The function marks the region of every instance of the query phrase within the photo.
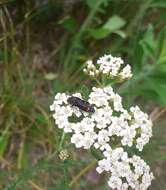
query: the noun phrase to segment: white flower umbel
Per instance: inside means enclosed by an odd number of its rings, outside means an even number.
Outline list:
[[[98,76],[99,72],[99,70],[94,66],[96,65],[94,65],[92,60],[88,60],[87,62],[86,60],[86,66],[83,70],[83,71],[92,77]]]
[[[149,119],[147,114],[141,111],[138,106],[132,107],[128,110],[125,109],[122,104],[122,97],[113,91],[112,87],[97,88],[93,87],[91,92],[87,101],[94,107],[94,112],[86,112],[77,107],[70,104],[67,101],[69,97],[74,96],[82,98],[80,93],[73,94],[71,95],[63,93],[58,93],[55,97],[54,103],[50,106],[50,110],[54,112],[53,116],[55,120],[55,124],[60,128],[64,130],[65,133],[71,133],[71,142],[78,148],[90,149],[92,147],[101,151],[104,156],[104,160],[99,160],[97,170],[100,174],[104,171],[110,172],[111,176],[108,182],[109,186],[113,189],[122,190],[132,189],[139,190],[146,190],[150,184],[153,177],[152,173],[150,173],[150,169],[143,160],[136,156],[129,158],[126,152],[124,152],[123,148],[117,148],[113,150],[114,147],[125,146],[131,146],[135,145],[138,150],[142,151],[144,145],[148,143],[150,138],[152,135],[152,123]]]
[[[96,64],[94,64],[92,60],[89,60],[85,63],[86,65],[83,71],[87,74],[91,76],[92,77],[97,77],[100,75],[104,75],[108,77],[109,78],[113,79],[117,79],[120,81],[122,81],[128,79],[132,77],[131,69],[130,65],[128,65],[124,66],[124,61],[119,57],[114,57],[110,54],[102,56],[98,59]]]
[[[142,112],[138,106],[134,106],[136,107],[131,107],[130,109],[132,117],[132,122],[131,127],[135,128],[140,133],[139,136],[136,141],[136,146],[140,151],[144,148],[142,147],[149,142],[149,139],[152,135],[152,121],[148,119],[148,115],[146,113]]]
[[[53,117],[58,128],[63,129],[65,133],[71,133],[71,141],[75,146],[77,148],[82,148],[87,149],[94,148],[92,150],[101,152],[104,158],[98,161],[98,166],[96,169],[98,173],[106,172],[110,174],[108,184],[112,189],[121,190],[127,190],[131,189],[136,190],[146,190],[150,186],[151,182],[154,177],[148,165],[141,158],[136,155],[129,157],[127,152],[123,151],[123,147],[129,147],[134,146],[141,152],[144,146],[144,145],[148,143],[150,138],[152,135],[152,123],[147,114],[141,111],[138,106],[133,106],[128,110],[123,107],[122,101],[122,97],[118,94],[114,92],[113,88],[109,86],[100,88],[93,87],[92,91],[86,101],[86,102],[82,101],[83,99],[80,93],[71,94],[61,93],[57,93],[53,103],[50,107],[50,110],[54,112]],[[93,78],[95,78],[99,85],[101,80],[104,84],[106,79],[110,79],[121,82],[132,77],[131,69],[130,65],[124,65],[124,61],[119,57],[114,57],[110,55],[105,55],[99,58],[95,64],[90,60],[86,62],[86,67],[84,68],[84,72]],[[80,104],[84,104],[83,107],[80,105],[72,105],[72,101],[69,99],[72,95],[75,100],[82,99]],[[87,106],[89,105],[91,109],[86,109],[85,106]]]
[[[99,88],[93,87],[91,92],[89,96],[88,102],[94,106],[95,112],[93,113],[85,112],[81,110],[77,107],[71,105],[66,101],[70,96],[66,94],[62,93],[57,94],[53,103],[50,107],[51,110],[55,112],[53,115],[56,125],[60,128],[64,129],[64,133],[73,133],[71,140],[78,148],[82,147],[88,150],[93,144],[96,149],[100,149],[102,151],[109,149],[112,143],[120,144],[123,146],[127,146],[131,147],[135,144],[137,149],[142,150],[144,145],[148,143],[150,138],[152,135],[152,122],[149,120],[148,115],[141,111],[138,106],[130,108],[130,112],[123,108],[122,102],[122,98],[117,94],[113,91],[112,87]],[[72,95],[81,98],[81,94],[77,93]]]
[[[150,186],[151,182],[154,177],[152,173],[151,171],[150,173],[150,167],[139,157],[135,155],[132,157],[128,157],[128,154],[124,151],[122,147],[112,150],[103,152],[104,156],[104,159],[98,161],[98,166],[96,169],[98,173],[101,173],[105,171],[105,172],[110,173],[111,176],[109,177],[108,184],[112,189],[123,190],[133,189],[136,190],[145,190]]]
[[[141,151],[144,145],[148,143],[150,138],[152,135],[152,122],[149,120],[148,115],[141,111],[138,106],[131,108],[129,112],[123,108],[122,102],[122,98],[118,94],[114,93],[113,89],[110,87],[106,87],[104,88],[93,88],[89,96],[90,97],[88,101],[96,106],[96,110],[94,114],[92,114],[92,118],[96,124],[95,127],[101,130],[97,134],[97,138],[95,144],[94,143],[95,148],[99,148],[103,151],[107,145],[113,142],[115,136],[120,137],[122,146],[126,146],[127,145],[131,147],[135,142],[137,148]],[[107,138],[102,136],[105,133]],[[101,132],[104,129],[105,132],[101,133]]]

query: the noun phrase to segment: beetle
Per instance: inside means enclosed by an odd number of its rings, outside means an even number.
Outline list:
[[[77,97],[73,96],[72,96],[68,98],[67,101],[67,102],[73,106],[75,106],[79,108],[81,110],[86,111],[84,112],[89,112],[94,113],[95,111],[94,106],[88,102]]]

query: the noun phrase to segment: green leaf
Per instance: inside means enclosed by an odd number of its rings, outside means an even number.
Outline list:
[[[160,79],[154,78],[150,78],[144,82],[144,87],[146,84],[146,89],[149,90],[153,90],[158,96],[157,95],[156,99],[160,104],[165,106],[166,104],[166,86],[164,78]]]
[[[92,147],[90,149],[91,153],[97,160],[101,160],[102,159],[102,155],[101,152],[96,149]]]
[[[142,81],[136,84],[138,85],[133,85],[130,91],[126,92],[126,94],[128,94],[133,97],[140,96],[144,98],[145,99],[149,100],[153,100],[159,103],[160,105],[165,106],[166,106],[166,85],[165,80],[166,82],[166,77],[165,73],[161,72],[159,72],[156,68],[152,74],[147,77]]]
[[[157,69],[158,69],[163,72],[166,72],[166,34],[165,36],[166,32],[165,28],[164,27],[159,34],[158,38],[156,52],[157,50],[157,57],[158,55],[157,60]]]
[[[140,45],[140,41],[142,38],[142,34],[139,34],[137,37],[134,49],[134,53],[135,63],[133,66],[136,71],[139,72],[141,69],[144,58],[144,53],[141,43]]]
[[[98,1],[102,1],[100,0],[86,0],[86,5],[87,3],[88,7],[92,9],[97,2],[98,4]],[[104,6],[107,6],[110,0],[102,0],[103,1]]]
[[[113,33],[117,34],[122,38],[126,38],[126,33],[121,30],[118,30]]]
[[[109,30],[111,32],[118,30],[124,26],[126,22],[125,21],[125,20],[120,17],[116,15],[114,16],[113,16],[109,19],[108,20],[104,25],[103,28]]]
[[[10,135],[9,132],[9,126],[5,128],[2,133],[0,137],[0,156],[3,156],[4,153],[8,144],[8,140]]]
[[[154,58],[154,49],[148,44],[150,43],[146,43],[148,42],[142,40],[142,41],[139,42],[139,43],[142,47],[145,54]]]
[[[106,37],[110,34],[109,30],[101,28],[97,29],[89,29],[88,31],[91,36],[96,39],[102,39]]]
[[[57,16],[62,10],[62,6],[61,8],[60,4],[53,2],[50,1],[50,2],[42,4],[42,3],[37,7],[33,9],[31,9],[26,13],[24,17],[25,17],[25,20],[34,20],[39,23],[44,23],[42,24],[49,22],[47,21],[51,21],[55,22],[55,18],[57,18]]]
[[[108,19],[108,20],[104,25],[97,29],[89,29],[88,31],[90,35],[96,39],[102,39],[106,37],[112,33],[113,33],[117,34],[123,38],[127,37],[126,36],[126,34],[121,30],[119,29],[122,28],[125,24],[127,22],[120,17],[115,15]]]
[[[80,91],[84,98],[87,99],[88,99],[89,93],[90,95],[90,90],[86,85],[82,85]]]
[[[158,37],[156,50],[157,52],[157,56],[159,59],[163,57],[166,57],[166,44],[165,46],[166,42],[165,44],[166,40],[166,34],[165,36],[166,32],[166,28],[163,28],[160,32]]]
[[[154,39],[154,29],[152,25],[150,24],[147,29],[143,36],[143,37],[139,42],[139,43],[141,46],[143,50],[145,55],[148,56],[149,56],[154,60],[155,60],[156,54],[156,43]]]
[[[65,17],[58,22],[61,26],[62,26],[67,30],[72,33],[74,33],[76,30],[76,22],[72,17],[68,16]]]
[[[149,24],[147,30],[144,35],[143,40],[146,44],[148,44],[149,47],[154,50],[155,46],[154,35],[154,30],[153,25]]]
[[[20,160],[18,158],[18,166],[21,168],[19,169],[23,168],[25,168],[23,169],[27,168],[28,164],[28,153],[29,151],[27,142],[26,144],[25,142],[22,148],[22,156]]]

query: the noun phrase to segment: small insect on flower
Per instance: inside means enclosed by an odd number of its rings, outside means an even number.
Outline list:
[[[88,102],[77,97],[73,96],[72,96],[68,98],[67,101],[67,102],[73,106],[75,106],[79,108],[81,110],[86,111],[84,112],[89,112],[94,113],[95,111],[94,106]]]
[[[59,153],[59,158],[64,161],[65,160],[69,157],[68,151],[65,149],[63,150]]]

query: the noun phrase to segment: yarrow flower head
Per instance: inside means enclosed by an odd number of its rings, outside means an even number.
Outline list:
[[[101,57],[98,59],[96,64],[94,64],[92,60],[89,60],[85,63],[86,65],[84,69],[84,72],[92,77],[98,77],[99,75],[103,75],[109,77],[107,78],[116,79],[119,81],[127,80],[128,79],[132,77],[131,69],[130,65],[128,65],[124,66],[124,61],[119,57],[113,57],[110,53],[109,55],[105,55]]]
[[[136,144],[136,148],[137,148],[141,151],[144,145],[148,143],[150,138],[152,135],[152,123],[149,119],[147,114],[143,113],[138,106],[130,108],[130,111],[128,111],[123,107],[122,102],[122,97],[115,93],[111,87],[98,88],[94,87],[89,95],[88,102],[94,106],[95,111],[94,113],[90,113],[80,110],[78,107],[70,105],[67,100],[71,95],[63,94],[58,93],[55,97],[54,103],[49,107],[54,112],[53,116],[56,124],[59,128],[63,128],[65,133],[72,133],[71,142],[74,143],[77,148],[84,147],[82,148],[89,149],[93,144],[96,149],[104,150],[109,148],[111,143],[115,143],[114,138],[116,135],[120,141],[116,141],[116,143],[120,143],[123,147],[127,145],[130,147]],[[81,94],[76,93],[78,94],[74,95],[81,98]],[[74,116],[74,120],[70,119]]]
[[[150,185],[154,177],[152,173],[151,171],[150,173],[150,167],[138,156],[134,155],[133,157],[129,157],[127,153],[124,151],[122,147],[120,147],[108,152],[109,151],[104,151],[104,159],[98,161],[98,166],[96,169],[98,173],[100,173],[105,172],[110,173],[110,178],[109,176],[108,184],[112,189],[123,190],[133,189],[136,190],[146,190]]]
[[[129,157],[127,152],[124,151],[123,147],[130,147],[134,146],[140,151],[142,151],[144,146],[148,143],[152,135],[152,123],[147,114],[142,111],[138,106],[133,106],[128,109],[124,108],[122,102],[122,98],[119,94],[115,93],[111,86],[101,87],[93,87],[87,99],[85,101],[80,93],[71,94],[65,93],[57,93],[53,103],[50,107],[50,110],[54,112],[53,117],[58,128],[63,129],[65,133],[71,133],[71,141],[75,146],[77,148],[81,148],[88,149],[93,148],[97,151],[101,152],[103,156],[103,159],[98,161],[98,166],[96,169],[98,173],[106,172],[110,174],[110,177],[107,184],[113,189],[122,190],[132,189],[139,190],[146,190],[150,185],[153,178],[154,178],[149,166],[139,157],[135,155],[131,157]],[[101,75],[106,75],[112,78],[128,79],[132,76],[130,66],[128,65],[122,68],[123,62],[122,58],[113,57],[110,55],[106,55],[98,59],[96,66],[92,62],[88,60],[86,69],[83,70],[88,74],[94,77]],[[87,107],[91,109],[86,109]]]

